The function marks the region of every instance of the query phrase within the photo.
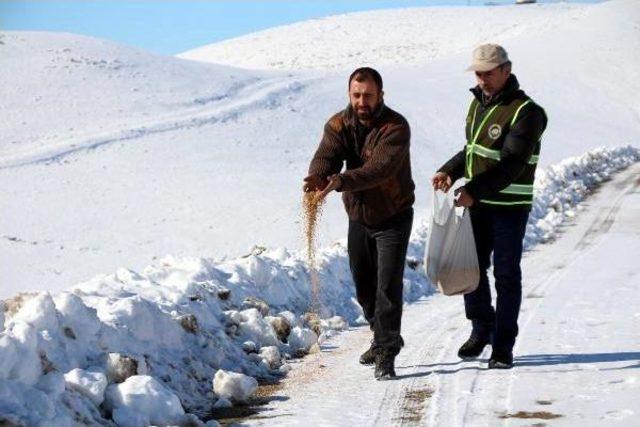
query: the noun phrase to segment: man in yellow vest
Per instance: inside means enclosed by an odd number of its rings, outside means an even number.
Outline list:
[[[475,73],[477,86],[471,89],[473,95],[466,121],[466,143],[464,148],[443,165],[431,180],[435,190],[448,191],[457,179],[464,177],[467,183],[456,191],[456,206],[469,207],[480,268],[481,278],[477,290],[464,296],[466,317],[473,323],[471,335],[458,351],[459,358],[467,359],[479,357],[488,343],[493,346],[488,368],[511,368],[513,364],[513,348],[518,331],[517,321],[521,303],[522,292],[520,263],[523,249],[522,243],[533,198],[534,177],[540,151],[540,140],[548,121],[543,109],[532,101],[520,88],[515,75],[511,74],[512,65],[504,48],[494,44],[484,44],[474,49],[472,65],[467,69]],[[493,270],[497,295],[495,310],[492,304],[487,270],[493,253]]]

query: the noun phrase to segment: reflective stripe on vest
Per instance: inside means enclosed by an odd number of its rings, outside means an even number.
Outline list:
[[[499,192],[505,194],[529,195],[533,195],[534,185],[524,184],[511,184]],[[469,182],[469,180],[466,181]]]
[[[531,102],[531,99],[529,99],[523,103],[516,111],[512,120],[510,123],[511,128],[515,123],[517,120],[517,118],[522,108]]]
[[[533,202],[529,201],[519,201],[503,202],[490,200],[482,199],[480,201],[483,203],[506,206],[519,205],[529,205]]]
[[[485,116],[479,126],[474,135],[474,129],[476,116],[479,103],[477,104],[475,109],[471,126],[471,132],[473,136],[471,142],[467,147],[466,160],[468,176],[471,177],[473,176],[472,165],[472,158],[474,147],[482,129],[492,114],[499,105],[495,105]]]
[[[501,160],[501,154],[500,150],[496,150],[490,149],[480,145],[471,145],[467,147],[467,151],[470,153],[494,160],[499,161]],[[529,160],[527,164],[536,164],[539,159],[539,155],[532,155]]]
[[[500,191],[501,193],[510,194],[528,195],[532,195],[534,186],[526,184],[511,184],[504,189]]]

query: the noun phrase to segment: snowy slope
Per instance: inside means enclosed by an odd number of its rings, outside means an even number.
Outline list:
[[[299,249],[300,182],[319,139],[324,120],[346,104],[345,87],[346,72],[253,72],[153,55],[108,42],[70,35],[3,32],[0,76],[3,80],[2,130],[9,136],[0,142],[0,179],[12,209],[0,219],[0,247],[7,262],[0,267],[4,283],[0,295],[8,296],[17,290],[65,288],[76,282],[124,266],[140,269],[163,255],[232,257],[247,253],[254,244]],[[435,14],[457,33],[466,50],[449,54],[449,45],[443,41],[442,56],[424,65],[404,65],[404,60],[382,67],[388,104],[408,117],[412,127],[414,176],[417,186],[419,218],[429,204],[428,180],[434,170],[462,145],[462,125],[472,81],[464,71],[472,46],[484,40],[482,33],[467,30],[471,21],[499,25],[513,18],[513,29],[501,39],[513,55],[514,69],[524,87],[547,111],[551,119],[540,162],[550,164],[595,147],[635,144],[640,133],[638,100],[627,94],[640,92],[638,9],[637,2],[620,0],[596,5],[515,7],[483,8],[427,8],[425,14]],[[326,245],[345,235],[346,221],[337,197],[331,199],[321,223],[321,244]],[[417,43],[424,36],[439,40],[440,24],[412,29],[404,43]],[[548,17],[548,25],[537,25],[535,32],[515,30],[539,16]],[[385,28],[384,14],[373,13],[371,28]],[[322,45],[316,33],[308,32],[309,52]],[[342,27],[357,30],[360,14],[334,18],[341,22],[351,16],[355,24]],[[340,62],[345,45],[338,45],[330,61]],[[410,23],[415,10],[389,12],[394,16],[404,13]],[[276,41],[288,39],[287,27]]]
[[[249,86],[255,91],[261,75],[214,65],[204,66],[147,53],[143,51],[106,41],[72,34],[39,32],[4,33],[0,46],[2,66],[0,76],[5,83],[0,90],[4,101],[0,109],[3,118],[0,127],[3,137],[0,147],[1,165],[5,167],[37,159],[87,145],[88,140],[98,143],[105,139],[130,128],[145,129],[159,123],[174,121],[182,115],[197,112],[218,101],[235,97]]]
[[[252,225],[253,208],[246,203],[266,176],[285,186],[278,174],[258,170],[249,185],[249,196],[242,196],[242,189],[232,194],[228,191],[247,177],[246,164],[268,167],[272,157],[287,165],[291,161],[272,145],[258,150],[253,148],[264,134],[260,124],[302,87],[295,78],[256,73],[148,54],[124,46],[85,37],[45,33],[4,33],[0,72],[3,83],[2,131],[5,136],[0,144],[0,171],[12,209],[2,217],[2,248],[14,257],[2,267],[2,296],[9,296],[17,290],[61,288],[125,264],[142,268],[156,256],[201,254],[236,255],[247,251],[257,240],[252,236],[233,246],[238,230],[249,229],[255,237],[265,223]],[[239,125],[242,117],[250,117]]]
[[[177,55],[183,58],[247,68],[292,70],[296,69],[335,70],[348,70],[364,64],[378,66],[398,65],[407,66],[424,65],[461,54],[467,56],[470,45],[486,41],[506,43],[523,36],[528,37],[567,28],[572,21],[583,19],[589,8],[581,5],[553,4],[549,5],[486,7],[437,7],[368,11],[327,17],[269,29],[190,50]]]

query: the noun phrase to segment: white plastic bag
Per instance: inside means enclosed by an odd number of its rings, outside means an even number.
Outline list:
[[[462,215],[458,215],[451,196],[437,191],[433,193],[433,206],[431,224],[425,259],[426,272],[432,283],[437,284],[441,292],[446,295],[454,295],[472,292],[477,288],[479,280],[479,267],[470,216],[466,208],[462,210]]]
[[[429,237],[427,243],[427,249],[425,253],[425,263],[427,275],[433,284],[437,284],[438,281],[441,258],[444,252],[443,249],[445,242],[449,223],[454,220],[450,217],[455,216],[455,214],[452,200],[443,193],[434,192],[432,200],[433,204],[431,215],[431,222],[429,232]],[[440,198],[439,194],[443,194]]]

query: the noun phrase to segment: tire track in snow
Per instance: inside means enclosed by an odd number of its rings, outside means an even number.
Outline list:
[[[432,364],[425,364],[426,361],[439,361],[449,352],[456,336],[451,334],[451,324],[457,320],[460,325],[455,330],[461,330],[462,323],[459,317],[459,301],[448,299],[441,299],[435,303],[447,305],[434,310],[435,316],[403,319],[404,324],[411,324],[415,330],[404,331],[403,335],[412,337],[411,342],[422,342],[417,351],[412,351],[411,346],[403,350],[396,363],[397,371],[408,369],[407,373],[398,373],[398,379],[389,382],[387,389],[396,389],[393,400],[384,400],[378,411],[378,415],[375,425],[411,425],[423,419],[434,399],[438,399],[438,376],[433,379],[433,370],[425,371],[424,367],[432,367]],[[442,325],[442,327],[435,327],[424,337],[424,324],[429,325]],[[412,307],[411,316],[415,316],[418,311],[415,302]],[[435,317],[445,316],[443,320]],[[409,378],[408,384],[404,381]]]
[[[591,246],[603,235],[607,233],[613,224],[621,206],[623,198],[640,185],[640,180],[636,180],[630,184],[626,181],[630,181],[633,177],[632,175],[629,180],[625,180],[624,183],[626,188],[618,195],[613,204],[609,209],[603,210],[600,213],[583,235],[581,239],[576,246],[575,251],[581,251]]]
[[[435,356],[431,358],[437,364],[439,360],[444,360],[448,354],[451,354],[464,330],[466,319],[459,317],[460,301],[452,299],[448,301],[449,305],[446,321],[447,328],[441,328],[435,342],[443,343],[441,347],[433,346],[433,341],[426,340],[426,348],[430,343],[433,350],[440,349]],[[432,393],[427,406],[423,408],[423,416],[428,415],[428,425],[438,425],[438,404],[443,397],[442,388],[442,383],[443,375],[437,370],[435,376],[430,376],[427,384],[431,387]],[[457,322],[455,327],[450,326],[453,322]],[[425,355],[429,354],[428,350]]]
[[[462,360],[457,357],[457,349],[466,339],[468,335],[468,321],[464,315],[460,316],[459,311],[463,310],[464,304],[460,299],[452,300],[456,307],[456,313],[453,318],[458,323],[444,331],[448,338],[439,355],[437,360],[442,360],[441,364],[447,366],[460,365],[454,370],[439,369],[435,371],[436,390],[432,409],[430,407],[428,425],[432,426],[451,425],[462,425],[467,419],[469,399],[464,397],[473,395],[482,369],[481,364],[483,360],[482,356],[475,360]],[[462,382],[462,376],[469,378]],[[443,296],[440,298],[449,298]]]
[[[613,183],[616,189],[622,190],[616,198],[613,204],[600,207],[597,214],[570,253],[564,257],[564,261],[569,261],[558,265],[555,260],[556,270],[542,282],[533,288],[529,294],[543,295],[552,283],[555,283],[571,269],[568,268],[580,259],[580,253],[588,251],[606,234],[614,223],[625,197],[640,186],[640,180],[633,171],[638,167],[633,167],[621,173],[625,179],[618,183]],[[534,319],[539,309],[545,301],[544,297],[540,297],[532,309],[527,311],[527,318],[521,327],[520,338],[524,336],[529,326]],[[511,406],[512,392],[516,378],[516,372],[512,371],[510,376],[507,394],[505,402],[505,415],[514,410]],[[509,425],[511,419],[505,418],[502,425]]]
[[[551,285],[558,282],[570,269],[571,265],[578,261],[577,253],[588,249],[612,224],[626,191],[618,196],[613,205],[607,205],[605,209],[600,208],[595,214],[595,218],[588,225],[585,232],[579,235],[580,239],[577,243],[572,243],[571,250],[560,257],[547,257],[540,259],[541,255],[531,254],[531,258],[527,257],[526,263],[540,262],[539,271],[551,271],[551,274],[532,274],[531,277],[540,277],[544,279],[530,286],[523,286],[523,302],[519,324],[521,324],[518,342],[522,342],[529,326],[536,317],[537,310],[544,302],[544,294]],[[475,376],[469,395],[474,399],[467,399],[463,419],[463,425],[477,420],[472,410],[487,399],[481,396],[491,396],[503,398],[504,403],[503,410],[497,411],[506,414],[512,412],[511,402],[513,386],[518,377],[517,367],[508,371],[508,376],[501,375],[501,371],[494,371],[491,375]],[[500,424],[506,426],[514,422],[509,418],[504,418]],[[537,301],[530,303],[531,297],[527,298],[525,295],[535,295]],[[515,364],[517,364],[518,343],[515,348],[516,359]],[[484,413],[488,420],[495,414]],[[559,247],[557,242],[554,246],[550,246],[551,250]],[[598,233],[597,237],[593,237],[592,233]],[[622,172],[625,176],[629,173]],[[607,228],[606,223],[610,223]]]
[[[263,80],[240,88],[235,97],[224,96],[217,100],[211,100],[201,104],[212,106],[194,111],[183,112],[151,121],[137,127],[109,132],[78,140],[67,141],[61,146],[54,143],[49,143],[57,147],[29,153],[10,156],[0,159],[0,170],[20,167],[40,163],[56,162],[66,157],[82,151],[89,151],[115,143],[134,140],[152,135],[180,130],[196,128],[236,119],[247,112],[263,107],[270,108],[278,106],[281,98],[289,94],[301,92],[312,79],[303,80],[286,78],[280,79]]]
[[[473,425],[484,417],[486,422],[506,425],[510,423],[509,419],[499,421],[494,419],[495,413],[486,411],[494,409],[483,405],[487,400],[482,396],[492,396],[496,399],[503,397],[505,414],[510,412],[511,391],[518,374],[517,369],[506,372],[502,371],[489,371],[483,366],[490,351],[489,346],[476,361],[459,362],[465,365],[452,377],[436,373],[433,381],[436,390],[430,402],[428,425],[436,426],[445,425]],[[524,277],[539,277],[544,279],[528,287],[525,281],[523,288],[523,311],[526,315],[521,323],[520,341],[526,332],[527,328],[536,317],[537,308],[544,302],[544,297],[539,298],[552,284],[557,282],[568,270],[572,262],[576,260],[575,251],[585,250],[585,237],[591,245],[596,241],[591,233],[598,232],[601,237],[613,223],[625,194],[640,186],[640,180],[635,180],[632,186],[628,182],[636,177],[638,165],[622,173],[619,177],[624,179],[623,184],[615,179],[611,184],[617,191],[626,188],[616,199],[612,205],[605,203],[606,209],[597,213],[595,220],[582,227],[589,231],[573,236],[568,236],[571,240],[563,242],[562,238],[549,247],[552,251],[560,245],[570,245],[566,255],[560,258],[544,256],[534,250],[525,255],[524,262],[529,264],[540,263],[538,269],[542,274],[526,273]],[[458,330],[449,336],[448,352],[443,351],[442,361],[448,353],[450,360],[455,358],[455,344],[460,345],[466,336],[466,319],[461,319]],[[533,302],[533,307],[527,302],[534,298],[527,295],[533,295],[538,301]],[[468,375],[461,374],[465,370],[473,371]]]

